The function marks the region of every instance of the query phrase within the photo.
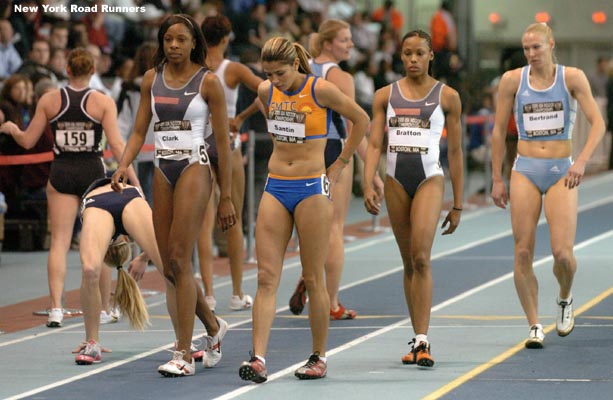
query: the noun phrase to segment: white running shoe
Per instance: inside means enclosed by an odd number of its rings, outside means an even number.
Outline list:
[[[116,321],[114,322],[119,322],[121,318],[121,309],[120,311],[119,307],[112,307],[111,310],[110,314]]]
[[[535,349],[539,349],[543,348],[544,344],[545,335],[541,324],[533,324],[530,328],[529,336],[525,343],[525,348]]]
[[[240,296],[234,295],[231,298],[229,303],[229,307],[231,310],[238,311],[242,310],[249,309],[252,307],[253,301],[252,297],[250,295],[244,294],[243,293],[242,299]]]
[[[63,309],[61,308],[52,308],[49,312],[48,316],[48,320],[46,326],[50,328],[62,327],[63,317]]]
[[[210,309],[210,310],[214,312],[217,304],[216,300],[214,296],[205,296],[205,300]]]
[[[202,359],[203,366],[206,368],[212,368],[221,360],[222,356],[222,352],[221,347],[222,341],[228,329],[228,323],[224,320],[216,316],[219,326],[219,331],[214,337],[208,336],[205,337],[206,342],[206,346],[203,358]]]
[[[106,324],[117,323],[118,319],[114,316],[112,312],[108,313],[104,310],[102,310],[100,314],[100,322],[98,322],[102,325]]]
[[[183,358],[184,351],[172,351],[174,357],[168,362],[158,367],[158,372],[166,377],[172,377],[191,376],[195,374],[195,362],[193,357],[191,363],[185,361]]]
[[[558,308],[557,312],[556,327],[558,335],[562,337],[566,336],[570,334],[574,328],[574,324],[573,301],[571,296],[570,301],[560,301],[558,297],[557,302]]]

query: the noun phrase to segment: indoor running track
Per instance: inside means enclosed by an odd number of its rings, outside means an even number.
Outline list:
[[[429,370],[401,364],[400,360],[412,335],[404,300],[400,256],[390,231],[347,243],[341,300],[347,306],[358,310],[359,318],[352,321],[331,321],[328,345],[328,377],[319,381],[298,381],[292,373],[309,355],[311,340],[306,316],[294,317],[286,307],[300,270],[297,257],[287,259],[277,301],[278,308],[267,356],[269,382],[259,385],[241,381],[237,372],[241,362],[248,359],[251,346],[251,312],[231,313],[222,303],[217,312],[230,323],[231,328],[223,342],[223,359],[217,367],[208,370],[199,365],[196,376],[177,379],[162,378],[155,369],[171,357],[167,350],[174,339],[161,294],[147,298],[153,325],[143,333],[129,331],[126,322],[101,327],[102,344],[113,349],[99,365],[77,366],[70,351],[83,339],[82,319],[69,319],[61,329],[50,330],[43,326],[0,336],[0,398],[61,399],[234,399],[294,399],[331,398],[370,399],[385,395],[386,400],[427,398],[472,399],[550,398],[563,399],[610,399],[613,392],[613,273],[613,174],[603,174],[588,179],[581,185],[579,219],[576,242],[578,269],[573,290],[577,326],[571,335],[563,339],[556,335],[554,325],[557,284],[553,276],[547,225],[541,219],[538,230],[534,265],[540,284],[540,317],[548,333],[543,351],[522,348],[528,329],[512,281],[513,245],[508,211],[489,206],[467,212],[454,236],[437,236],[433,250],[434,298],[429,336],[436,365]],[[217,279],[217,300],[229,298],[228,277]],[[245,292],[255,294],[255,270],[245,273]],[[196,335],[203,335],[202,325],[197,323]],[[356,206],[351,213],[364,213]],[[3,253],[3,263],[12,256]]]

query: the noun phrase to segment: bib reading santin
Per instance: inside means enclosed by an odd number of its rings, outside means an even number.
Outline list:
[[[318,103],[314,91],[315,84],[318,78],[308,74],[303,84],[296,92],[289,92],[281,91],[271,86],[268,106],[269,110],[267,121],[268,131],[277,142],[290,143],[303,143],[307,140],[322,138],[326,138],[331,117],[331,111]]]

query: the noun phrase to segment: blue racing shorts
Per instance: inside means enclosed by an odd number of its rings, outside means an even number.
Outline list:
[[[549,189],[552,186],[565,176],[572,163],[571,157],[554,159],[542,158],[531,158],[518,155],[513,166],[513,170],[518,172],[525,176],[540,190],[541,194],[545,194]]]
[[[323,195],[330,198],[330,187],[328,178],[325,173],[319,176],[302,178],[283,177],[269,174],[266,182],[265,191],[269,193],[274,197],[292,214],[299,203],[306,198],[315,195]]]

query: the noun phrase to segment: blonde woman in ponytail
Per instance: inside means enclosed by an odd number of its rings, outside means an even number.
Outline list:
[[[586,165],[605,133],[605,124],[584,72],[577,68],[559,65],[555,57],[555,41],[551,28],[545,24],[535,23],[527,27],[522,36],[521,43],[528,65],[505,73],[500,80],[494,127],[492,133],[492,197],[497,207],[506,208],[512,195],[510,208],[515,247],[514,278],[515,286],[529,326],[529,335],[525,342],[527,348],[539,349],[543,347],[545,336],[538,312],[538,282],[533,270],[533,264],[537,223],[543,206],[550,231],[554,273],[559,285],[559,291],[554,303],[557,309],[556,326],[558,336],[567,336],[574,328],[572,285],[577,266],[573,251],[576,231],[578,204],[578,188],[584,176]],[[517,156],[511,173],[509,194],[502,178],[501,170],[505,146],[506,128],[511,112],[514,112],[518,133]],[[587,140],[576,159],[572,159],[572,138],[577,102],[590,125]]]
[[[351,195],[353,178],[353,156],[340,175],[336,184],[331,187],[331,193],[333,200],[333,216],[330,234],[329,249],[325,264],[326,287],[330,303],[330,318],[334,320],[342,320],[353,319],[357,316],[357,312],[351,309],[347,309],[340,303],[338,294],[344,263],[344,225]],[[323,22],[319,27],[318,32],[311,35],[309,39],[310,52],[313,58],[309,62],[314,75],[321,77],[339,88],[341,92],[353,100],[355,99],[355,89],[353,77],[338,66],[340,62],[349,60],[351,50],[353,46],[350,27],[346,22],[335,19],[330,19]],[[333,111],[324,154],[326,168],[331,167],[342,151],[347,138],[351,135],[352,125],[351,121],[342,117]],[[291,312],[297,315],[301,314],[306,302],[306,288],[301,277],[289,302]],[[367,141],[365,137],[360,143],[357,149],[358,155],[364,160],[367,146]],[[383,182],[377,173],[374,179],[374,186],[382,198],[383,192]]]
[[[116,307],[118,307],[122,314],[127,316],[130,322],[131,327],[140,331],[144,330],[145,326],[149,324],[149,317],[146,305],[136,282],[133,277],[124,270],[124,265],[131,260],[132,254],[130,244],[125,237],[120,237],[114,243],[110,245],[105,255],[104,262],[108,267],[117,269],[117,283],[112,301]]]
[[[330,194],[330,187],[335,185],[363,137],[369,122],[367,114],[350,98],[343,94],[335,85],[313,76],[309,63],[310,54],[300,45],[279,36],[266,41],[261,54],[263,69],[269,79],[258,86],[258,97],[267,110],[269,135],[273,138],[274,148],[268,164],[269,174],[265,190],[260,203],[256,225],[258,270],[258,285],[253,308],[253,356],[239,367],[239,375],[242,379],[260,383],[268,380],[265,358],[276,306],[276,293],[281,276],[284,254],[295,223],[300,239],[300,249],[304,282],[309,294],[309,318],[312,335],[312,352],[307,362],[295,371],[295,376],[301,379],[315,379],[326,377],[327,367],[325,356],[330,307],[324,279],[324,265],[327,253],[333,209]],[[324,162],[324,154],[328,132],[330,109],[353,122],[353,133],[337,158],[327,169]]]
[[[80,253],[82,265],[81,304],[84,314],[86,339],[74,361],[82,366],[102,361],[99,332],[100,296],[98,281],[104,263],[118,270],[118,278],[114,301],[124,315],[127,315],[133,328],[143,330],[148,324],[148,311],[135,281],[141,278],[150,258],[163,277],[162,263],[155,239],[151,209],[138,188],[127,184],[122,193],[112,191],[110,178],[96,180],[90,185],[82,199],[81,216],[83,223],[80,247]],[[206,346],[203,352],[192,344],[191,357],[203,359],[204,353],[207,352],[208,367],[214,366],[221,358],[220,346],[216,345],[227,330],[227,323],[213,314],[206,304],[203,292],[198,290],[195,312],[204,325],[209,336],[205,337]],[[165,278],[167,307],[176,335],[177,329],[177,307],[175,301],[175,286]],[[144,252],[131,262],[127,272],[122,268],[130,258],[130,247],[123,235],[129,235]]]

